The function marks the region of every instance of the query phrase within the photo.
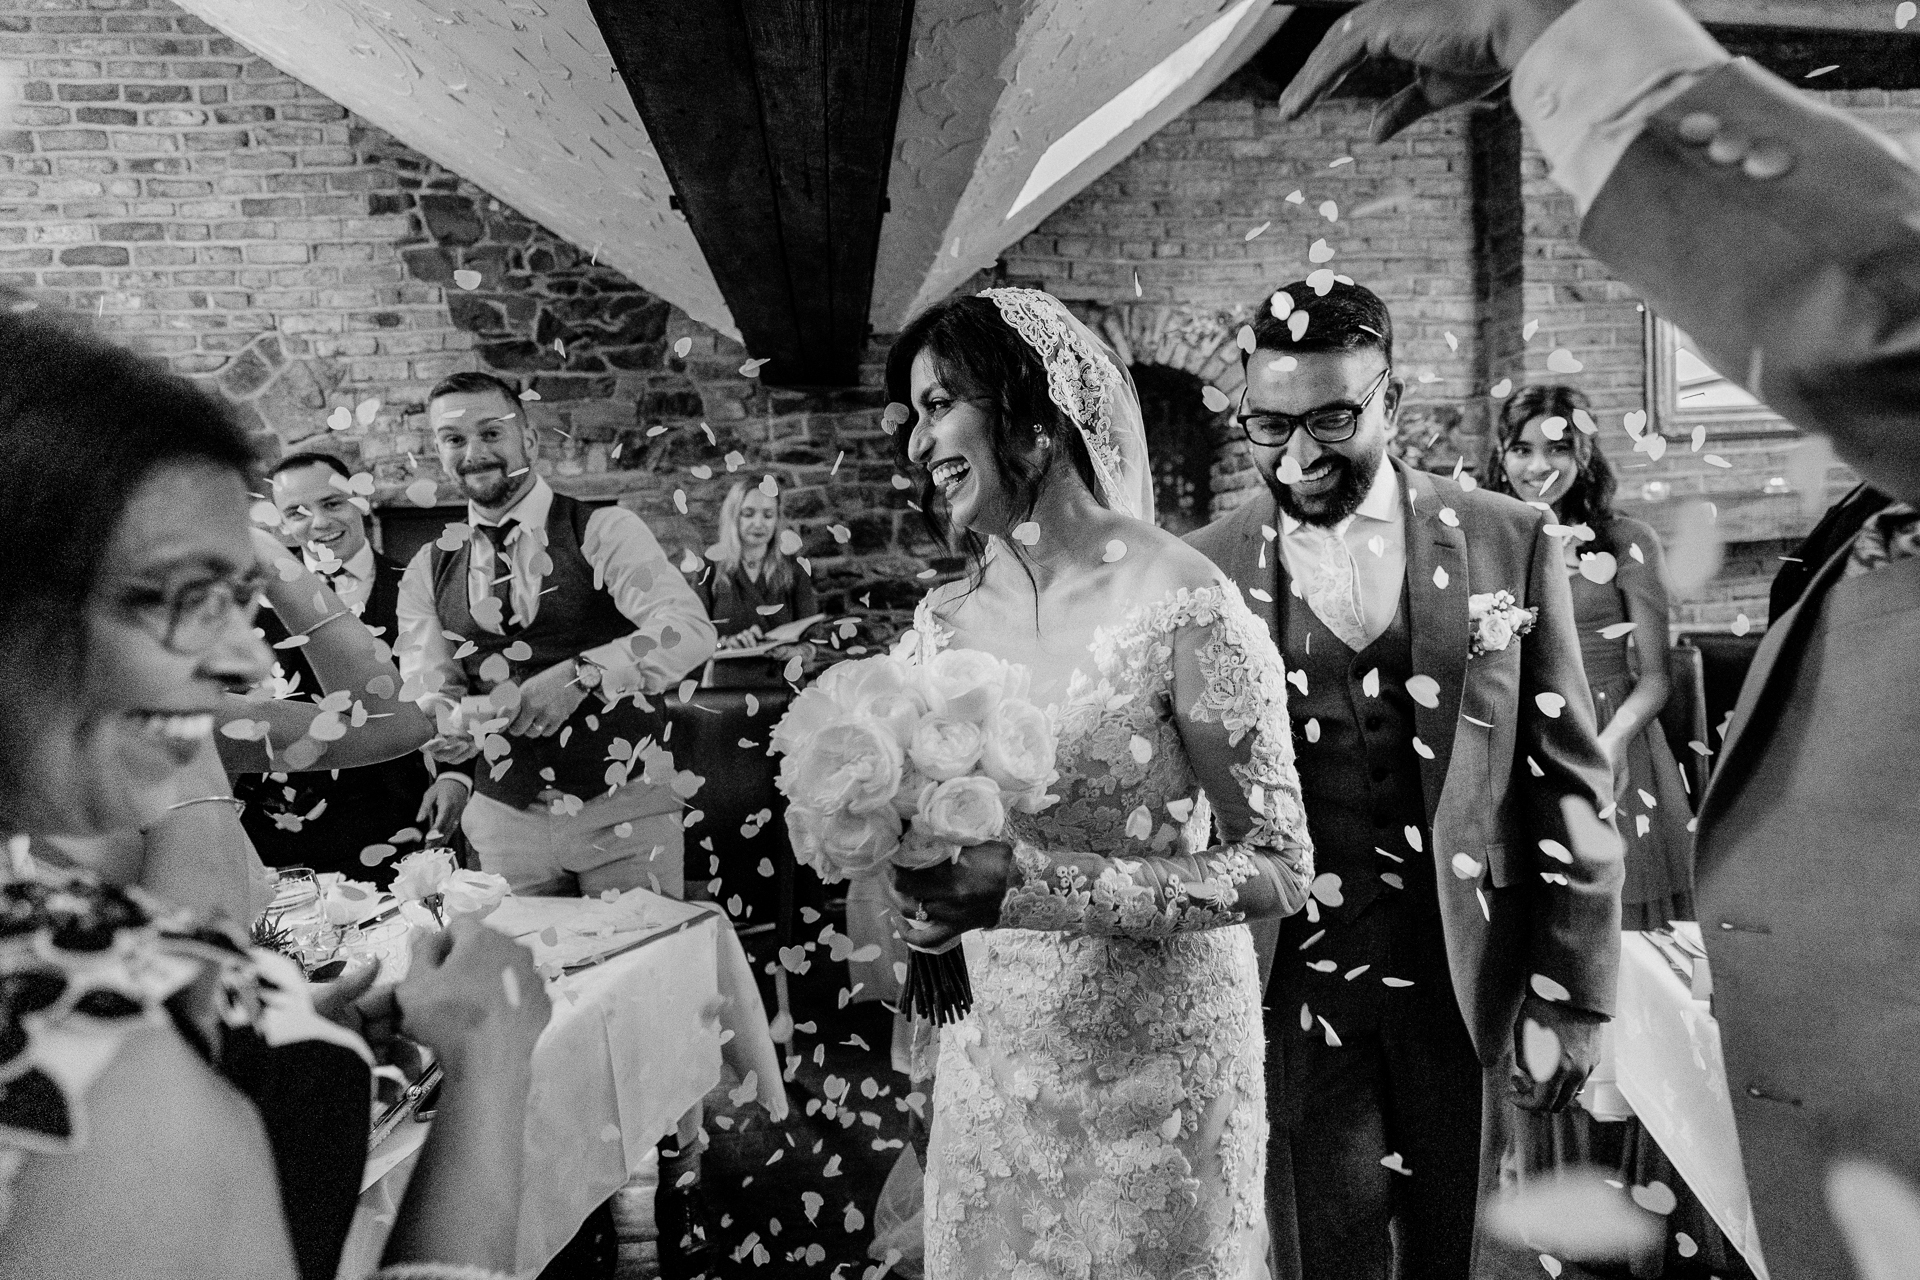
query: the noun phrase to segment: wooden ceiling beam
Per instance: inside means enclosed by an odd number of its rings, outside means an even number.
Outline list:
[[[1818,30],[1920,37],[1920,22],[1911,23],[1904,31],[1896,31],[1893,24],[1895,6],[1882,0],[1681,0],[1687,9],[1702,23],[1708,25]],[[1353,0],[1288,0],[1297,7],[1348,9],[1354,7]]]
[[[849,385],[857,380],[864,347],[894,126],[905,69],[910,0],[592,0],[590,6],[674,188],[680,207],[753,357],[767,359],[761,378],[779,385]]]

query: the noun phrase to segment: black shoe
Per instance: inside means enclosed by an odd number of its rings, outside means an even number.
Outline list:
[[[655,1218],[658,1235],[659,1272],[662,1280],[694,1280],[712,1274],[721,1252],[716,1219],[699,1181],[683,1187],[661,1186],[655,1196]]]

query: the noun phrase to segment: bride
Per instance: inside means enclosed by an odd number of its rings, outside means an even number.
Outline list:
[[[1219,1280],[1263,1274],[1265,1119],[1260,990],[1247,920],[1291,914],[1303,905],[1313,873],[1293,757],[1280,655],[1235,588],[1203,556],[1153,525],[1141,414],[1128,376],[1094,336],[1046,293],[993,289],[937,305],[910,324],[888,356],[888,392],[910,410],[900,446],[921,477],[921,507],[934,534],[965,548],[972,574],[931,592],[915,616],[919,646],[977,648],[1025,666],[1060,735],[1060,802],[1037,816],[1015,818],[1010,841],[967,846],[957,862],[895,876],[907,942],[934,948],[967,932],[975,1009],[942,1033],[924,1199],[929,1280],[968,1277]]]

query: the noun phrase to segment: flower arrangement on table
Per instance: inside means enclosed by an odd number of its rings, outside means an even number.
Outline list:
[[[946,649],[923,661],[911,642],[892,653],[840,663],[799,694],[773,732],[771,750],[782,757],[777,787],[789,801],[786,820],[796,858],[829,882],[878,875],[886,864],[918,870],[958,857],[963,846],[1002,838],[1011,812],[1038,813],[1058,800],[1046,790],[1056,779],[1057,734],[1047,715],[1027,699],[1030,672],[979,650]],[[936,951],[912,948],[901,1008],[941,1024],[961,1016],[972,1006],[971,988],[957,939]]]
[[[459,869],[451,849],[431,846],[411,854],[397,863],[393,891],[400,902],[400,916],[415,926],[442,928],[454,917],[471,914],[478,920],[491,913],[510,892],[508,881],[496,874]]]

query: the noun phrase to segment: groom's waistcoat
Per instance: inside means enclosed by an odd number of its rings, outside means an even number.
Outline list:
[[[1358,654],[1348,647],[1290,590],[1284,597],[1282,650],[1289,673],[1302,673],[1308,686],[1302,694],[1296,677],[1289,691],[1289,710],[1294,730],[1298,769],[1315,852],[1315,872],[1339,875],[1343,905],[1329,912],[1334,919],[1353,919],[1383,892],[1409,892],[1432,910],[1438,910],[1418,759],[1414,750],[1415,708],[1404,686],[1413,673],[1408,593],[1403,583],[1400,604],[1387,630]],[[1409,841],[1407,828],[1415,829],[1422,844],[1417,851]],[[1396,891],[1382,875],[1395,876],[1404,888]]]

